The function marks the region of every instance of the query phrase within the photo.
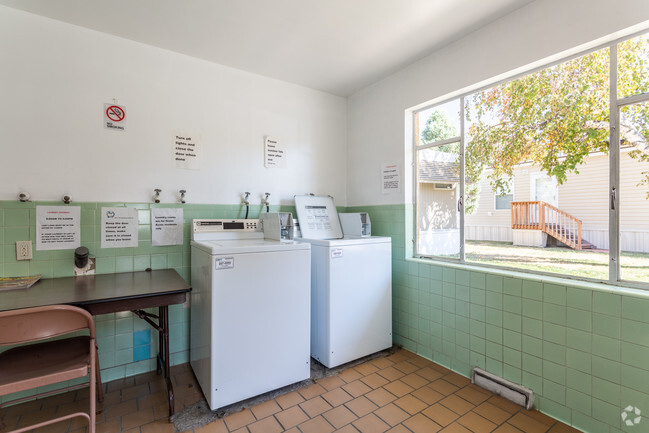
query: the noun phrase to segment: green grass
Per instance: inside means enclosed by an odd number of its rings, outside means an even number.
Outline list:
[[[510,243],[502,242],[478,241],[466,241],[466,261],[476,263],[504,266],[544,272],[598,279],[607,281],[609,277],[609,252],[583,250],[579,251],[564,247],[551,247],[541,248],[535,247],[515,246]],[[621,278],[628,281],[649,282],[649,253],[639,253],[623,252],[620,259],[621,269]]]

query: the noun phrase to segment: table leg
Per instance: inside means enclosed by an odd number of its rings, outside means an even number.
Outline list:
[[[169,421],[171,422],[174,416],[175,410],[174,392],[170,377],[169,341],[169,327],[168,306],[162,306],[160,309],[160,324],[163,332],[161,333],[163,342],[161,350],[161,354],[163,358],[164,368],[164,374],[167,386],[169,405]]]

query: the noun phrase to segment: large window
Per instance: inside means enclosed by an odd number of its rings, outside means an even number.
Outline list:
[[[649,35],[645,34],[602,48],[494,86],[417,111],[414,117],[416,176],[416,249],[417,255],[616,282],[621,280],[649,283],[649,114]]]

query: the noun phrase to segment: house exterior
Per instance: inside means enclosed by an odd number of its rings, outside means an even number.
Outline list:
[[[558,185],[537,166],[529,164],[522,164],[514,169],[511,194],[499,197],[493,190],[486,175],[481,181],[481,192],[476,212],[465,216],[465,235],[467,240],[478,240],[512,242],[511,213],[510,201],[518,202],[542,200],[582,221],[582,238],[594,245],[596,249],[608,249],[609,187],[608,154],[594,154],[589,156],[583,164],[578,167],[578,173],[569,173],[564,184]],[[649,252],[649,186],[639,184],[649,170],[649,163],[640,161],[629,156],[630,149],[622,149],[620,156],[620,185],[619,190],[621,250],[632,252]]]

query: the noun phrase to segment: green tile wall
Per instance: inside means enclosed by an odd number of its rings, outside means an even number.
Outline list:
[[[193,218],[242,218],[246,210],[240,205],[175,205],[163,204],[82,202],[69,205],[81,207],[81,244],[89,248],[91,256],[96,256],[96,270],[99,274],[170,268],[174,269],[190,283],[190,225]],[[36,205],[64,205],[60,202],[38,202],[0,201],[0,276],[7,277],[40,274],[45,278],[72,276],[74,272],[73,250],[36,251],[35,245],[36,235],[35,231]],[[152,333],[151,344],[151,358],[133,363],[133,332],[150,328],[147,323],[135,317],[129,312],[95,316],[102,381],[107,382],[124,377],[155,370],[155,356],[158,351],[157,333]],[[139,210],[139,247],[102,249],[100,239],[101,207],[131,207]],[[184,245],[156,247],[151,245],[150,210],[155,207],[182,207],[184,218]],[[172,365],[189,362],[189,309],[181,305],[170,306],[170,360]],[[33,241],[33,260],[16,262],[15,241]],[[249,217],[256,218],[261,206],[251,206]],[[271,206],[271,212],[280,210],[279,206]],[[282,207],[281,211],[295,211],[289,207]]]
[[[622,421],[621,412],[629,405],[641,409],[643,415],[649,413],[649,292],[621,293],[615,285],[603,289],[576,287],[538,276],[521,277],[521,273],[508,273],[500,271],[476,271],[474,267],[453,266],[433,261],[406,259],[412,248],[411,206],[367,206],[346,209],[349,211],[369,211],[373,235],[391,236],[393,240],[393,320],[394,342],[469,377],[473,367],[477,366],[533,389],[536,395],[536,405],[539,410],[587,432],[596,433],[649,431],[649,419],[644,418],[639,425],[628,427]]]

